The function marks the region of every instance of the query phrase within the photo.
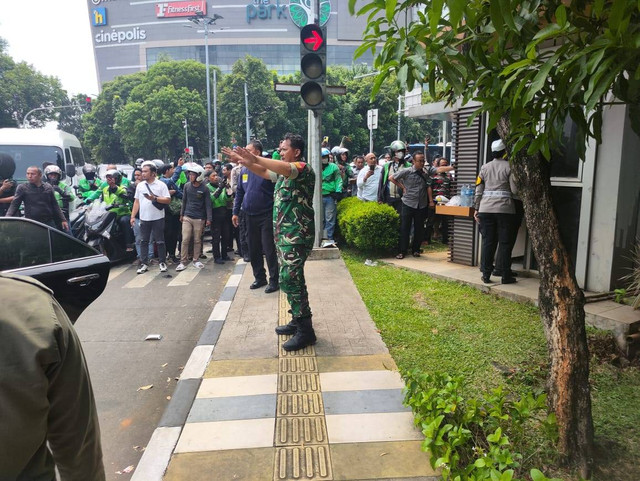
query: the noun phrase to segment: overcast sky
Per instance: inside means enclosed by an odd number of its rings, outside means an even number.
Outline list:
[[[81,93],[93,95],[98,93],[97,79],[91,39],[87,0],[66,0],[62,1],[48,0],[3,0],[0,10],[0,36],[9,42],[8,53],[17,61],[24,61],[30,64],[41,73],[59,78],[63,87],[70,95]]]

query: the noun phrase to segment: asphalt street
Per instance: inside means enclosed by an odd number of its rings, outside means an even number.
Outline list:
[[[129,466],[136,466],[169,401],[181,373],[236,262],[216,266],[211,258],[206,261],[204,270],[197,270],[192,266],[180,273],[175,273],[175,266],[170,266],[167,274],[160,274],[157,265],[151,267],[149,272],[137,276],[135,267],[128,264],[113,266],[106,290],[82,315],[74,325],[82,341],[89,368],[97,404],[101,428],[105,467],[108,480],[126,480],[132,475],[125,472]],[[159,334],[163,339],[154,341],[144,339],[151,334]],[[205,251],[211,244],[204,244]]]

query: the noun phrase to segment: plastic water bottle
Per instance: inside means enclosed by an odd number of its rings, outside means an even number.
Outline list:
[[[462,186],[461,191],[461,202],[462,206],[466,207],[470,207],[473,206],[473,202],[474,190],[470,185],[466,184]]]

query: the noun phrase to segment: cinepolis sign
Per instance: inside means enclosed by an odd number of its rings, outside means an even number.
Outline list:
[[[184,17],[197,15],[199,14],[206,15],[207,6],[206,1],[179,1],[177,2],[164,2],[156,4],[156,17],[161,18]]]

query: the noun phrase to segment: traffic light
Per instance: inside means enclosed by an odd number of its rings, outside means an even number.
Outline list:
[[[85,101],[85,108],[87,112],[90,112],[92,108],[92,99],[90,96],[86,96]]]
[[[324,108],[326,96],[326,29],[315,24],[308,24],[300,30],[300,57],[301,79],[301,104],[303,108],[311,109],[315,110]]]

